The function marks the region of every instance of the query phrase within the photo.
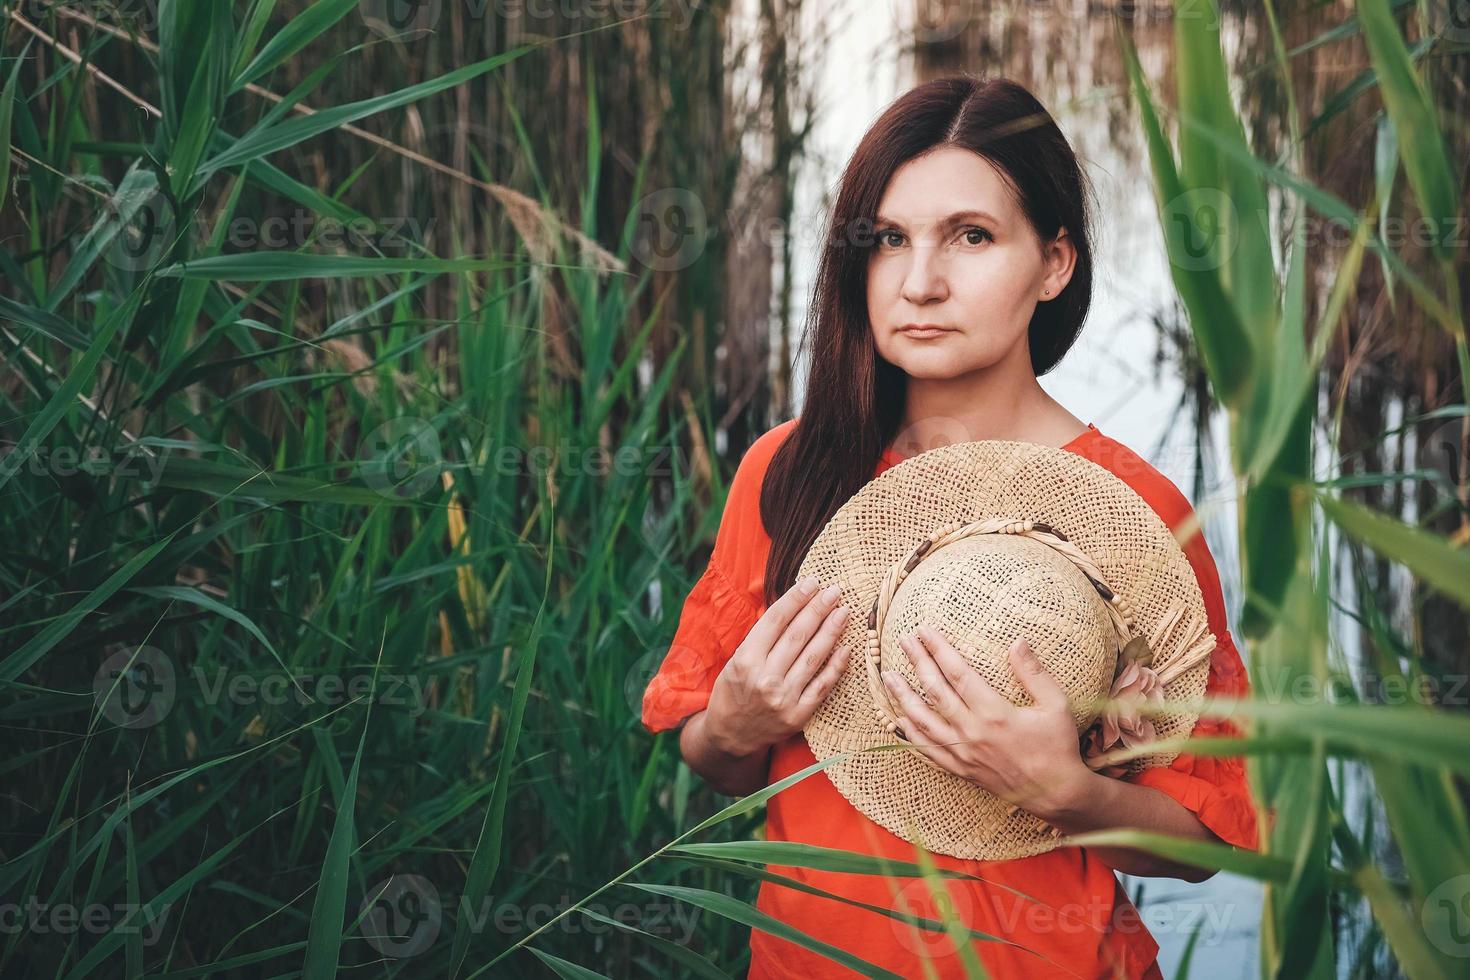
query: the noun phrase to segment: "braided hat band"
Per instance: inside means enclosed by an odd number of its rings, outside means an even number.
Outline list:
[[[821,772],[856,809],[898,837],[959,858],[1002,860],[1042,853],[1062,844],[1054,828],[969,780],[943,769],[903,733],[880,671],[893,670],[924,695],[915,666],[899,649],[900,638],[923,622],[939,630],[998,693],[1021,706],[1028,694],[1005,662],[1004,649],[1023,636],[1054,681],[1066,691],[1079,734],[1079,753],[1095,769],[1113,776],[1173,762],[1177,749],[1149,751],[1116,767],[1102,763],[1108,747],[1187,737],[1193,728],[1215,644],[1193,567],[1159,514],[1115,473],[1076,452],[1030,443],[988,440],[948,445],[907,458],[870,480],[838,509],[805,555],[796,576],[838,586],[849,614],[838,642],[865,656],[849,658],[832,690],[802,730],[816,760],[853,753]],[[899,740],[911,751],[866,752]]]

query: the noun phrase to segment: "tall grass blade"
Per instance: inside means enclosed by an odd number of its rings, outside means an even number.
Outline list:
[[[207,179],[218,170],[250,162],[371,115],[414,102],[463,83],[518,59],[537,46],[523,45],[513,49],[392,93],[318,111],[278,122],[272,125],[249,131],[203,165],[196,178],[196,183]]]
[[[337,800],[337,811],[313,902],[302,972],[303,980],[332,980],[336,977],[342,940],[350,860],[356,847],[355,817],[359,774],[371,716],[371,701],[368,716],[364,723],[350,772]],[[331,736],[323,734],[325,743],[330,748]]]
[[[355,8],[361,6],[361,0],[317,0],[295,16],[261,48],[259,52],[247,66],[235,72],[229,87],[231,95],[279,66],[330,29]],[[259,19],[250,22],[254,31],[262,29],[274,3],[262,4],[263,10],[253,12]]]
[[[4,83],[0,88],[0,209],[4,208],[9,187],[9,178],[12,160],[13,148],[11,141],[11,128],[16,99],[19,88],[19,74],[26,61],[30,48],[29,42],[15,58],[14,63]]]
[[[1406,524],[1353,502],[1320,493],[1316,498],[1327,517],[1351,537],[1370,547],[1379,554],[1408,568],[1415,576],[1465,607],[1470,609],[1470,551],[1453,545],[1435,534]],[[1436,724],[1446,725],[1459,719],[1435,719]]]
[[[863,976],[885,980],[903,980],[900,976],[851,954],[840,948],[816,939],[808,934],[745,903],[726,895],[704,889],[680,886],[630,882],[630,886],[671,899],[681,900],[793,943],[843,965]]]
[[[1393,121],[1405,174],[1425,217],[1431,220],[1436,233],[1429,246],[1440,261],[1449,262],[1454,256],[1454,230],[1460,204],[1455,175],[1434,108],[1416,72],[1404,40],[1397,27],[1388,0],[1357,0],[1356,9],[1389,119]]]

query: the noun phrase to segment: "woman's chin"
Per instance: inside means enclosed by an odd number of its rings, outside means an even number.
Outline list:
[[[907,352],[893,363],[913,380],[947,380],[964,376],[983,369],[994,361],[985,358],[961,357],[954,351],[936,349],[931,351],[917,352]]]

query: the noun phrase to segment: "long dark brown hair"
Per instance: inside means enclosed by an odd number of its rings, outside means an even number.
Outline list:
[[[1074,271],[1057,299],[1038,304],[1027,331],[1031,361],[1037,377],[1052,369],[1075,342],[1090,304],[1092,280],[1087,182],[1074,153],[1050,114],[1024,86],[1003,77],[983,78],[965,74],[938,78],[918,86],[894,101],[865,134],[845,169],[830,218],[801,345],[811,350],[803,411],[769,464],[760,499],[761,518],[772,540],[765,576],[765,602],[771,603],[792,586],[803,556],[836,510],[871,478],[884,449],[897,436],[904,409],[907,374],[879,356],[873,340],[866,303],[867,272],[878,205],[893,174],[904,162],[940,146],[963,147],[983,156],[1007,178],[1018,204],[1044,244],[1065,226],[1077,251]]]

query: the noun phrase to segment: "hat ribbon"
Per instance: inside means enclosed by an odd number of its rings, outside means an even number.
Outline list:
[[[1130,748],[1156,741],[1157,735],[1151,715],[1139,710],[1145,706],[1156,709],[1164,705],[1163,689],[1175,679],[1213,654],[1217,640],[1204,623],[1196,620],[1187,627],[1181,627],[1182,635],[1174,639],[1175,647],[1184,651],[1161,669],[1155,669],[1150,663],[1130,657],[1127,647],[1120,653],[1114,680],[1099,717],[1083,736],[1083,757],[1089,767],[1110,776],[1122,775],[1129,767],[1110,763],[1110,750],[1119,745]],[[1157,634],[1161,639],[1180,623],[1184,609],[1177,604],[1163,620]]]

